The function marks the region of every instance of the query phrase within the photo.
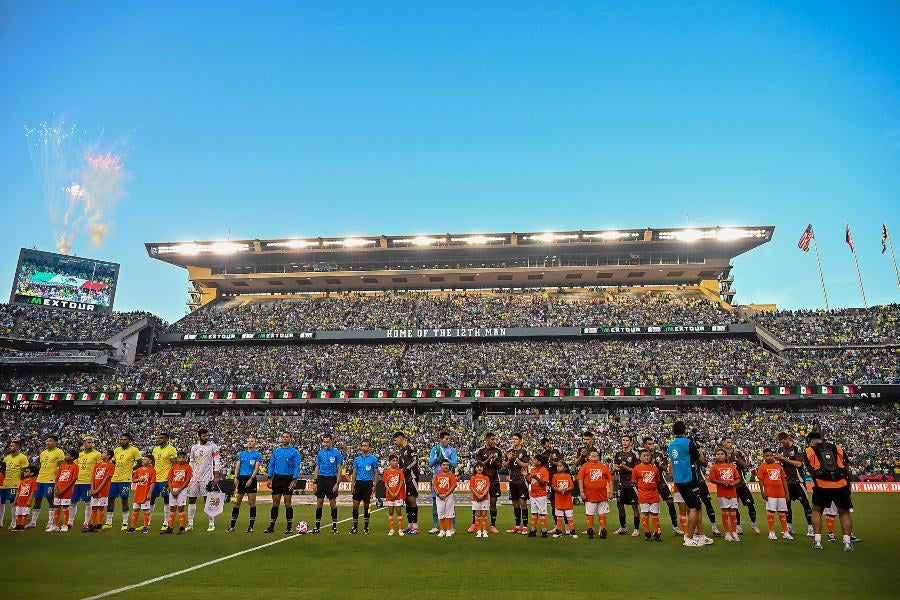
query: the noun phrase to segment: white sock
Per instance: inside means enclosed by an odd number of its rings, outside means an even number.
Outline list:
[[[36,507],[33,511],[31,515],[30,525],[32,526],[36,526],[39,517],[40,511],[40,507]]]
[[[189,504],[188,509],[188,524],[193,526],[194,522],[194,517],[196,512],[197,504]]]
[[[821,534],[814,534],[814,539],[816,543],[820,543],[821,541]]]
[[[122,514],[122,524],[126,526],[130,526],[130,510],[126,508],[127,509],[123,509]]]
[[[56,523],[57,509],[53,507],[48,509],[48,526],[55,526]]]
[[[2,528],[3,527],[6,509],[6,503],[0,503],[0,528]]]
[[[844,544],[848,544],[851,542],[851,538],[850,535],[843,535],[843,542]]]
[[[85,503],[84,514],[84,518],[83,525],[88,526],[90,522],[90,518],[92,509],[90,502]]]
[[[156,505],[152,504],[148,512],[149,517],[148,518],[147,527],[150,527],[150,525],[152,521],[153,514],[154,512],[155,506]]]
[[[111,510],[106,512],[106,525],[111,526],[112,524],[114,515],[114,511]]]
[[[214,517],[208,516],[208,521],[210,526],[214,526]]]

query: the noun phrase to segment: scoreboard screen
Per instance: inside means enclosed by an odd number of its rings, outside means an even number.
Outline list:
[[[48,307],[97,312],[112,311],[120,264],[24,248],[20,252],[9,303],[44,305]]]

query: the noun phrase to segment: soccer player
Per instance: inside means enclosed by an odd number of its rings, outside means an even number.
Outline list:
[[[173,534],[177,515],[179,523],[178,536],[186,531],[185,509],[189,496],[189,491],[193,478],[193,469],[188,460],[188,453],[180,450],[176,456],[176,463],[170,468],[167,486],[169,491],[169,503],[168,526],[161,534]]]
[[[632,470],[639,462],[639,458],[633,449],[631,435],[624,435],[622,439],[622,450],[615,453],[613,460],[618,478],[619,485],[617,505],[620,528],[613,533],[617,535],[627,535],[625,505],[631,505],[633,514],[633,527],[632,536],[636,538],[640,534],[639,530],[640,522],[638,497],[632,481]]]
[[[669,488],[666,478],[669,471],[669,462],[667,454],[659,450],[656,446],[654,438],[648,436],[643,438],[643,447],[648,449],[651,453],[651,464],[654,464],[659,470],[662,480],[659,487],[659,493],[662,500],[666,502],[673,530],[673,534],[679,535],[683,535],[683,531],[679,528],[677,511],[671,490]]]
[[[546,538],[548,534],[547,529],[547,499],[550,477],[546,464],[546,455],[538,454],[532,458],[533,465],[526,480],[529,485],[529,499],[531,511],[531,527],[527,537],[536,537],[538,522],[541,527],[541,537]],[[486,530],[482,537],[487,537]]]
[[[702,503],[699,496],[699,486],[706,483],[698,480],[699,467],[705,464],[705,460],[695,442],[687,437],[687,429],[684,421],[676,421],[672,427],[672,432],[675,437],[668,446],[668,452],[674,480],[687,511],[687,528],[685,529],[683,546],[694,547],[713,544],[713,540],[702,534],[700,510]]]
[[[141,458],[141,466],[134,471],[132,482],[133,502],[130,526],[125,533],[135,533],[139,514],[143,509],[143,526],[141,530],[141,534],[148,534],[150,529],[151,495],[157,476],[152,456],[148,455]]]
[[[399,467],[399,459],[397,455],[392,454],[389,458],[389,467],[385,469],[383,475],[385,486],[385,504],[388,509],[388,517],[389,527],[388,536],[394,536],[394,518],[396,514],[397,534],[404,537],[402,508],[405,504],[406,484],[404,478],[404,470]]]
[[[436,492],[436,499],[440,529],[437,537],[451,537],[455,534],[452,528],[452,521],[455,516],[455,504],[454,493],[458,484],[456,476],[450,470],[450,463],[449,459],[443,459],[440,463],[440,471],[434,475],[433,486]]]
[[[176,461],[177,457],[177,450],[170,442],[170,436],[168,432],[158,432],[157,437],[157,444],[153,447],[152,451],[156,480],[153,484],[150,501],[151,505],[150,515],[151,521],[155,506],[155,502],[158,497],[163,497],[163,523],[160,530],[165,530],[167,518],[168,489],[167,487],[169,470]]]
[[[593,539],[595,532],[594,526],[595,517],[599,517],[599,533],[601,539],[605,539],[607,535],[607,515],[609,511],[609,496],[612,489],[612,482],[613,478],[610,469],[600,461],[600,456],[598,450],[591,450],[588,456],[588,461],[583,464],[579,470],[578,475],[579,488],[584,503],[587,520],[587,535],[589,539]]]
[[[101,453],[101,460],[94,467],[91,478],[91,488],[89,492],[91,499],[91,518],[89,530],[82,529],[82,533],[101,531],[109,501],[109,494],[115,466],[111,461],[113,451],[104,449]]]
[[[774,449],[768,448],[763,450],[764,463],[760,465],[757,471],[757,477],[761,485],[761,493],[767,509],[767,521],[770,540],[777,540],[774,522],[777,515],[780,522],[784,539],[792,540],[793,536],[787,529],[786,515],[788,490],[786,474],[782,466],[776,463]]]
[[[480,462],[476,461],[473,467],[474,472],[469,481],[469,485],[472,496],[472,505],[473,517],[478,528],[476,532],[476,538],[484,538],[488,537],[488,517],[490,502],[489,495],[491,482],[489,477],[484,474],[484,465]],[[546,518],[546,509],[544,514]]]
[[[823,510],[833,503],[836,507],[842,530],[843,551],[854,551],[852,532],[852,518],[850,512],[852,506],[849,479],[849,462],[845,452],[841,446],[825,440],[820,432],[814,431],[807,435],[807,446],[804,459],[804,465],[813,478],[813,492],[812,496],[814,539],[813,550],[821,550],[821,531]]]
[[[555,492],[556,503],[555,508],[556,526],[553,538],[562,536],[564,531],[574,539],[577,539],[573,515],[573,495],[575,484],[566,462],[560,461],[556,466],[556,471],[552,477],[551,484]]]
[[[503,466],[503,457],[502,452],[496,444],[496,435],[491,432],[485,432],[484,437],[485,445],[476,451],[475,458],[484,465],[484,474],[489,477],[491,484],[489,492],[490,508],[490,520],[491,522],[490,533],[495,534],[500,533],[496,527],[497,513],[497,500],[501,493],[500,488],[499,471]],[[475,526],[474,521],[472,525],[469,529],[470,534],[475,531]]]
[[[275,526],[281,501],[285,502],[285,512],[287,523],[285,535],[291,534],[293,517],[292,496],[298,480],[302,458],[299,452],[292,444],[292,435],[288,432],[283,432],[281,436],[281,444],[274,450],[269,462],[267,470],[267,475],[270,481],[273,505],[270,514],[270,523],[264,533],[274,533]]]
[[[756,523],[757,513],[752,493],[746,483],[745,473],[751,468],[749,460],[744,453],[735,447],[733,438],[727,435],[723,440],[723,447],[725,451],[727,460],[736,466],[739,477],[739,482],[736,487],[736,491],[739,501],[747,507],[748,513],[751,523],[752,530],[755,534],[759,534],[760,530]],[[736,532],[742,535],[741,519],[740,512],[736,511],[737,525]]]
[[[64,454],[64,461],[59,467],[56,474],[54,484],[54,494],[55,518],[51,531],[69,532],[69,524],[70,508],[75,485],[79,474],[79,468],[75,461],[78,455],[78,450],[67,450]]]
[[[333,436],[327,433],[322,436],[323,446],[316,455],[314,473],[316,504],[315,528],[310,532],[317,535],[320,531],[324,499],[328,497],[332,522],[332,534],[338,534],[337,521],[337,500],[340,468],[344,461],[342,453],[333,447]]]
[[[447,431],[442,431],[439,435],[438,443],[429,451],[429,465],[433,473],[440,471],[440,462],[445,458],[449,460],[451,469],[455,469],[458,465],[458,459],[456,450],[450,444],[450,433]],[[437,511],[436,493],[433,488],[431,491],[432,501],[432,506],[433,528],[427,533],[432,534],[439,532],[439,519]],[[455,532],[455,516],[453,522],[453,529]]]
[[[808,526],[807,537],[813,537],[814,533],[812,525],[812,509],[807,495],[803,473],[803,452],[795,443],[793,438],[786,432],[781,432],[776,436],[782,451],[775,454],[775,458],[783,467],[786,473],[789,493],[787,507],[787,517],[788,531],[794,535],[792,520],[793,515],[792,506],[793,501],[799,501],[803,509]]]
[[[645,541],[651,541],[651,533],[650,528],[652,520],[652,539],[659,542],[661,538],[659,522],[659,505],[660,501],[659,488],[662,478],[658,468],[651,463],[651,452],[644,447],[640,453],[640,463],[632,469],[632,481],[637,488],[637,493],[640,506],[641,520],[644,531]]]
[[[28,459],[21,451],[22,441],[16,438],[9,443],[10,451],[3,458],[5,476],[3,482],[0,486],[0,528],[3,527],[6,505],[11,504],[11,513],[10,530],[14,529],[16,524],[15,507],[16,494],[23,470],[30,465]]]
[[[49,532],[55,530],[55,511],[53,487],[57,469],[64,460],[64,453],[58,446],[58,436],[50,435],[45,438],[45,448],[39,455],[40,468],[37,478],[37,488],[33,495],[35,500],[30,522],[25,528],[36,528],[40,513],[42,499],[47,499],[49,517],[45,531]]]
[[[252,533],[255,525],[256,511],[257,476],[263,460],[262,454],[257,450],[257,439],[251,435],[246,442],[246,448],[239,453],[234,465],[234,472],[237,476],[236,494],[232,510],[231,519],[227,532],[231,533],[235,531],[235,527],[244,495],[248,497],[249,509],[249,525],[246,533]]]
[[[360,445],[361,455],[355,458],[353,464],[353,472],[351,478],[351,490],[353,502],[352,514],[354,523],[350,533],[358,534],[359,507],[361,501],[364,505],[364,534],[369,535],[370,511],[370,505],[378,475],[379,460],[370,453],[371,447],[369,440],[363,440]]]
[[[90,519],[92,510],[90,493],[92,476],[94,468],[101,460],[101,453],[94,448],[94,438],[87,435],[83,440],[83,449],[78,453],[77,461],[79,472],[72,496],[72,508],[68,525],[71,529],[76,516],[77,506],[79,502],[84,504],[84,513],[82,531],[89,529]]]
[[[522,444],[523,438],[521,433],[517,432],[512,434],[512,447],[507,451],[506,460],[506,465],[509,475],[509,487],[510,499],[514,508],[515,526],[506,533],[516,533],[527,534],[528,524],[528,486],[524,477],[529,469],[529,454]]]
[[[590,431],[583,431],[582,436],[582,446],[579,450],[573,467],[576,473],[584,463],[589,460],[590,452],[596,450],[599,455],[599,450],[595,445],[595,435]],[[573,501],[580,498],[580,492],[576,478],[576,488],[573,494]],[[548,463],[551,465],[555,465],[555,463]],[[563,459],[560,456],[560,461]]]
[[[188,501],[188,523],[185,531],[193,530],[198,497],[204,497],[204,502],[208,491],[220,481],[222,467],[219,446],[211,441],[209,431],[202,427],[198,432],[198,442],[191,446],[188,453],[189,464],[192,469],[192,479],[187,491]],[[208,516],[208,525],[207,532],[215,531],[215,524],[214,517]]]
[[[111,529],[114,517],[115,502],[116,498],[121,498],[122,514],[122,521],[121,530],[124,531],[128,529],[130,507],[128,503],[129,493],[131,487],[133,471],[141,459],[141,452],[132,444],[134,436],[130,433],[123,433],[120,437],[120,445],[113,450],[113,458],[115,465],[115,469],[109,491],[109,500],[108,511],[106,515],[106,522],[102,529]]]
[[[406,487],[405,496],[408,528],[404,532],[408,534],[418,534],[418,508],[417,504],[419,471],[418,460],[404,432],[398,431],[393,436],[393,441],[396,447],[400,467],[404,472],[404,479]]]
[[[739,542],[740,539],[736,531],[737,521],[736,513],[737,507],[737,496],[736,489],[739,479],[735,465],[727,461],[724,449],[720,448],[715,451],[715,463],[711,466],[709,474],[710,482],[716,485],[717,496],[721,511],[723,526],[725,533],[724,539],[728,542]]]
[[[26,521],[30,513],[34,495],[38,484],[36,478],[38,471],[35,467],[28,465],[22,470],[15,498],[15,526],[12,531],[23,531],[26,527]]]

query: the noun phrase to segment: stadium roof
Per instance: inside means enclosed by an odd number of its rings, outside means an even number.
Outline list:
[[[688,285],[719,278],[729,267],[731,259],[771,240],[774,226],[745,227],[665,228],[547,232],[338,237],[146,243],[148,256],[188,269],[188,277],[198,288],[233,294],[360,290],[492,288],[671,284]]]

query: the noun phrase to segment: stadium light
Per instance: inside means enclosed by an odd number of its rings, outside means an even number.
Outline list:
[[[318,244],[314,241],[304,240],[290,240],[283,244],[290,248],[296,249],[300,249],[309,247]]]
[[[365,246],[370,244],[374,244],[376,242],[373,240],[369,240],[357,238],[349,238],[342,240],[343,246],[349,248]]]
[[[422,236],[418,236],[408,241],[415,246],[426,246],[438,243],[438,239]]]
[[[201,250],[201,246],[195,243],[189,243],[185,244],[181,244],[176,247],[178,253],[188,255],[195,255],[199,254]]]
[[[600,239],[605,241],[609,241],[633,237],[637,237],[639,234],[632,232],[605,231],[600,233],[584,234],[583,238],[592,239]]]
[[[693,229],[688,229],[674,232],[674,236],[679,240],[685,242],[694,242],[704,237],[704,234],[700,231]]]
[[[233,254],[237,252],[246,250],[246,245],[244,245],[228,242],[217,242],[206,248],[213,253],[225,255],[228,254]]]
[[[721,229],[717,232],[716,236],[719,241],[732,241],[743,238],[752,236],[752,232],[746,230],[742,230],[730,228]]]

